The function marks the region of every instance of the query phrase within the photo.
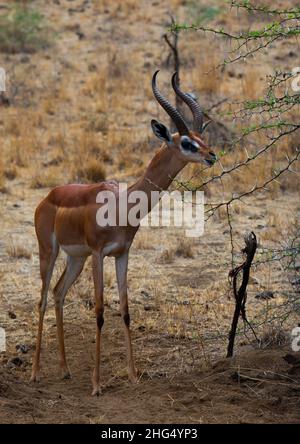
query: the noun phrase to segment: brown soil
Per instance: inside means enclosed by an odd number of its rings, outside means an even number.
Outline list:
[[[73,371],[73,379],[66,381],[60,381],[57,376],[57,370],[55,366],[56,357],[54,347],[49,347],[44,363],[43,381],[33,386],[28,383],[29,368],[17,377],[13,371],[2,368],[0,375],[0,415],[2,423],[298,423],[300,416],[300,373],[292,374],[287,373],[290,367],[283,358],[285,354],[285,350],[251,351],[238,358],[218,361],[210,370],[204,371],[195,370],[172,377],[143,375],[137,385],[133,386],[123,377],[111,377],[111,368],[120,355],[120,342],[118,337],[110,341],[109,349],[104,350],[103,379],[106,383],[102,396],[95,398],[90,396],[91,387],[89,376],[91,372],[90,342],[79,338],[74,325],[72,339],[69,334],[68,341],[72,347],[71,364]],[[156,356],[158,363],[165,350],[161,347]],[[145,347],[158,346],[154,344],[144,343]],[[108,342],[107,334],[104,342]],[[165,345],[170,347],[170,341]]]

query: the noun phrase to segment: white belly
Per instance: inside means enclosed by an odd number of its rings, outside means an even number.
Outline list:
[[[86,245],[75,244],[73,245],[60,245],[63,250],[67,255],[72,256],[87,256],[91,254],[92,252],[90,248]]]
[[[72,245],[60,245],[60,246],[65,253],[70,256],[87,256],[92,254],[92,250],[87,245],[83,244],[76,244]],[[106,244],[102,251],[103,256],[106,256],[113,255],[118,252],[125,247],[123,246],[125,245],[117,242],[112,242],[107,244]],[[130,244],[131,243],[125,243],[126,247],[125,248],[129,248]]]

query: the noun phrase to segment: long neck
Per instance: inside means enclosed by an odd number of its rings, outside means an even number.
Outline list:
[[[167,190],[175,177],[184,167],[187,163],[177,158],[172,151],[172,149],[163,144],[161,148],[152,159],[145,172],[137,182],[130,187],[128,191],[143,191],[150,197],[151,191],[158,191]]]

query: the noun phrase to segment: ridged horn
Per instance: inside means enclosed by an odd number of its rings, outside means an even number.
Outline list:
[[[156,85],[156,78],[159,71],[158,69],[154,74],[152,78],[152,90],[155,97],[157,101],[167,113],[171,118],[176,126],[180,135],[188,135],[189,131],[187,126],[182,116],[176,108],[172,105],[171,105],[167,99],[165,99],[158,89]]]
[[[204,129],[203,128],[203,114],[199,104],[189,95],[180,90],[179,86],[178,85],[178,74],[179,73],[175,72],[172,77],[172,85],[175,92],[189,107],[192,112],[194,121],[194,129],[199,132],[202,133]]]

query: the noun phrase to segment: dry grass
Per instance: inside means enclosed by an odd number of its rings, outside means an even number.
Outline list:
[[[153,236],[150,228],[140,228],[140,229],[135,237],[133,245],[135,249],[140,250],[150,250],[155,249],[155,246],[153,240]]]
[[[100,181],[107,177],[131,181],[143,172],[153,153],[152,143],[154,139],[149,128],[149,120],[156,116],[164,120],[167,116],[156,106],[152,95],[150,81],[152,71],[164,61],[166,49],[162,52],[161,28],[158,33],[152,5],[142,9],[139,3],[133,0],[123,2],[99,1],[93,3],[91,10],[97,13],[103,26],[113,19],[119,24],[111,32],[110,38],[101,37],[101,51],[98,50],[100,32],[86,10],[81,26],[86,38],[79,42],[71,40],[62,44],[59,36],[55,47],[48,48],[43,59],[40,54],[33,54],[26,63],[17,63],[9,82],[9,87],[19,89],[14,103],[3,116],[3,124],[0,128],[0,138],[3,154],[1,181],[3,188],[5,180],[15,177],[27,181],[32,188],[48,187],[74,180],[87,182]],[[264,80],[269,68],[260,62],[230,65],[222,72],[211,69],[219,63],[230,46],[207,35],[203,36],[196,33],[188,33],[181,36],[180,48],[184,62],[182,73],[182,79],[186,89],[194,91],[201,102],[206,107],[224,97],[241,100],[254,98],[261,94]],[[207,196],[217,200],[252,187],[255,180],[262,183],[297,145],[298,139],[295,135],[284,140],[279,149],[274,149],[270,156],[262,156],[250,166],[241,170],[219,183],[213,184],[206,189]],[[270,188],[274,198],[289,190],[297,190],[297,180],[288,174]],[[240,12],[238,18],[219,12],[216,18],[234,30],[249,24],[247,14]],[[244,160],[246,155],[241,148],[232,153],[228,152],[220,159],[225,168]],[[190,18],[191,3],[173,0],[169,3],[178,13],[179,18]],[[162,69],[160,76],[161,87],[172,100],[167,70]],[[63,32],[67,32],[69,40],[79,26],[70,18],[70,22],[64,24]],[[204,179],[211,174],[218,174],[223,170],[218,165],[200,175]],[[261,135],[253,135],[254,142],[259,146],[266,142]],[[198,165],[188,171],[196,173],[195,184],[202,182],[197,176]],[[207,5],[197,5],[200,13],[207,12]],[[48,7],[39,5],[43,14],[47,17]],[[138,17],[145,26],[145,30],[135,24]],[[24,102],[23,89],[31,99]],[[69,52],[62,54],[61,49],[66,44]],[[60,17],[54,15],[51,20],[60,23]],[[141,242],[139,248],[147,247],[147,241]],[[220,221],[227,216],[220,210]],[[236,121],[235,126],[238,130],[243,125]],[[97,48],[97,58],[91,49]],[[210,52],[201,50],[209,46]]]
[[[110,267],[106,264],[104,271],[104,283],[105,287],[112,288],[114,285],[116,281],[116,277],[115,275],[114,268],[112,267]]]
[[[150,118],[157,118],[168,125],[169,119],[155,103],[151,89],[151,75],[155,69],[161,68],[159,85],[170,99],[174,100],[169,80],[171,69],[164,64],[168,53],[161,38],[164,22],[168,20],[166,6],[157,2],[146,2],[143,7],[135,0],[102,1],[98,0],[83,12],[71,14],[62,20],[61,11],[48,2],[36,2],[59,33],[54,47],[49,47],[45,52],[32,54],[26,63],[20,62],[21,56],[12,56],[9,60],[0,54],[0,66],[5,65],[11,74],[9,94],[14,94],[12,105],[1,114],[0,125],[1,160],[0,167],[0,191],[12,181],[13,195],[4,194],[13,212],[15,202],[19,200],[26,209],[26,220],[31,221],[35,205],[46,193],[39,188],[48,188],[71,181],[97,182],[110,178],[132,182],[142,173],[159,145],[150,130]],[[208,222],[208,235],[198,240],[199,244],[178,237],[178,233],[142,228],[134,241],[132,251],[133,258],[129,268],[130,287],[138,321],[150,332],[168,334],[172,337],[199,338],[208,331],[217,334],[228,327],[233,301],[228,302],[227,275],[230,259],[230,247],[226,212],[223,206],[218,212],[218,216]],[[273,64],[274,47],[267,56],[265,64],[255,62],[230,65],[223,72],[210,70],[223,59],[225,46],[220,41],[198,33],[183,34],[180,43],[182,58],[182,80],[186,89],[197,94],[200,102],[206,108],[224,97],[230,101],[256,98],[262,91],[265,75]],[[290,204],[296,210],[296,198],[288,196],[290,192],[298,192],[297,175],[289,174],[271,187],[269,193],[258,195],[248,205],[238,202],[231,209],[238,251],[244,230],[252,228],[259,233],[260,242],[267,244],[287,235],[289,216],[285,213],[280,217],[270,210],[270,205],[284,198],[286,207]],[[277,168],[284,164],[286,154],[293,153],[298,145],[298,135],[286,139],[268,155],[262,156],[249,166],[209,186],[204,192],[211,201],[222,201],[236,193],[251,189],[256,181],[259,185]],[[194,184],[200,184],[201,180],[222,172],[222,167],[218,163],[214,168],[199,172],[204,168],[198,164],[185,170],[185,178],[195,175]],[[237,17],[220,14],[217,19],[224,22],[220,25],[235,30],[252,25],[241,11]],[[234,151],[228,152],[220,159],[224,168],[229,168],[237,162],[245,160],[246,152],[238,146]],[[7,252],[11,259],[30,258],[31,253],[25,249],[26,242],[10,242]],[[239,131],[243,124],[218,113],[227,111],[226,102],[222,108],[213,110],[213,116]],[[90,279],[83,277],[82,286],[75,286],[74,293],[78,292],[90,305],[92,286]],[[115,279],[113,265],[105,270],[105,285],[110,298],[115,291]],[[14,227],[23,227],[23,219],[17,219],[16,213],[5,212],[5,232],[10,231],[12,222]],[[180,18],[186,17],[188,2],[173,0],[169,2]],[[253,145],[247,147],[250,154],[267,141],[262,135],[253,135]],[[266,273],[260,277],[260,281],[281,288],[273,275],[271,280]],[[75,33],[80,16],[80,28],[86,36],[80,41]],[[144,304],[156,305],[145,321]],[[249,310],[254,317],[259,308],[253,304]],[[33,235],[33,227],[29,225],[31,231],[26,234],[26,239]],[[215,348],[223,346],[223,341],[217,340]],[[141,296],[142,289],[149,293],[149,297]],[[215,276],[215,287],[211,282],[211,276]]]
[[[176,248],[175,253],[178,257],[179,256],[186,258],[194,258],[194,254],[192,245],[192,241],[186,238],[181,238]]]
[[[37,173],[36,175],[32,177],[31,181],[30,186],[33,189],[47,188],[51,188],[56,186],[63,182],[60,173],[59,175],[56,168],[48,168],[45,172],[41,173]]]
[[[40,49],[43,49],[47,47],[49,43],[49,38],[46,24],[42,25],[43,18],[39,11],[29,7],[27,2],[23,2],[22,6],[17,3],[19,2],[13,2],[10,6],[10,11],[2,13],[0,17],[0,50],[3,52],[15,54],[20,52],[25,53],[25,52],[32,53]]]
[[[169,264],[174,262],[175,258],[175,252],[173,248],[166,248],[168,249],[164,249],[158,258],[158,262],[162,264]]]
[[[281,326],[277,327],[274,326],[265,331],[262,337],[261,342],[261,346],[264,348],[268,348],[281,347],[287,344],[290,340],[290,339],[286,332],[280,327]]]
[[[219,92],[221,87],[222,79],[221,74],[215,70],[213,76],[211,71],[218,65],[219,61],[219,57],[218,52],[212,48],[210,52],[203,56],[199,61],[196,66],[191,73],[191,77],[193,89],[198,92],[202,95],[206,93],[210,96],[217,96]]]
[[[31,249],[30,251],[28,247],[29,246],[24,245],[24,240],[17,239],[11,238],[7,246],[6,251],[9,257],[16,259],[23,259],[23,258],[27,259],[31,259],[32,253]]]
[[[96,0],[91,2],[60,0],[60,8],[53,2],[31,1],[30,7],[39,8],[47,24],[56,30],[53,45],[31,54],[0,54],[0,63],[8,72],[8,95],[12,104],[0,110],[0,192],[1,231],[4,240],[4,254],[0,255],[0,324],[7,328],[10,349],[3,359],[9,361],[16,353],[15,344],[34,344],[38,319],[33,310],[39,298],[41,283],[39,276],[38,249],[33,223],[34,209],[51,187],[75,181],[96,182],[109,178],[133,183],[150,161],[160,144],[151,132],[150,121],[154,117],[169,126],[169,118],[153,99],[150,76],[159,68],[159,87],[174,104],[174,96],[170,84],[171,64],[167,65],[168,50],[162,38],[171,11],[181,21],[194,18],[190,13],[191,4],[206,12],[213,5],[224,8],[219,1],[170,0],[166,2],[139,2],[135,0]],[[99,419],[92,416],[98,401],[87,396],[94,351],[95,323],[93,281],[90,257],[79,279],[67,295],[64,314],[67,352],[75,378],[63,384],[57,380],[57,343],[53,300],[50,295],[44,330],[42,368],[47,399],[31,386],[11,407],[13,421],[20,415],[28,421],[43,421],[48,413],[60,423],[66,412],[70,412],[71,421],[104,422],[116,413],[116,395],[122,400],[119,418],[128,413],[128,398],[136,403],[131,418],[144,409],[146,416],[156,409],[161,420],[163,394],[169,393],[173,399],[166,398],[166,423],[172,412],[177,412],[176,418],[197,421],[205,419],[200,410],[215,422],[220,410],[224,420],[229,421],[227,405],[236,410],[237,420],[255,422],[239,412],[244,411],[232,390],[247,390],[250,409],[261,398],[257,416],[262,423],[261,409],[271,412],[259,385],[254,391],[244,384],[224,384],[228,397],[224,409],[220,402],[220,393],[211,398],[197,381],[200,371],[224,355],[235,300],[229,288],[228,273],[231,267],[231,246],[225,206],[205,224],[205,235],[192,241],[175,228],[140,228],[131,248],[128,275],[129,300],[134,350],[138,366],[147,384],[136,388],[134,397],[125,377],[125,351],[113,258],[106,258],[104,267],[105,301],[105,320],[101,369],[107,402]],[[202,106],[208,108],[223,99],[228,100],[210,112],[215,120],[223,122],[238,133],[246,123],[226,115],[231,102],[256,98],[261,95],[266,73],[275,67],[281,70],[295,62],[297,58],[273,59],[278,54],[284,56],[291,48],[278,42],[260,59],[226,66],[224,70],[212,70],[232,48],[232,44],[207,33],[181,32],[180,41],[182,86],[197,95]],[[231,208],[235,252],[241,252],[244,231],[254,230],[262,247],[284,245],[293,227],[292,219],[299,219],[298,176],[292,173],[282,178],[267,191],[235,203]],[[257,325],[269,320],[288,299],[283,295],[287,285],[286,271],[273,262],[254,268],[248,288],[247,313],[265,347],[282,345],[285,339],[281,331],[270,331]],[[268,155],[261,156],[249,166],[206,187],[205,194],[208,201],[219,202],[261,183],[286,162],[285,154],[292,155],[300,143],[296,134],[284,140]],[[260,13],[249,17],[240,10],[238,14],[219,12],[215,26],[237,32],[265,25]],[[194,186],[223,170],[218,162],[211,170],[199,164],[190,166],[178,177],[188,179],[192,174]],[[240,146],[233,150],[226,146],[220,159],[225,170],[246,158],[246,151]],[[250,330],[244,338],[242,322],[235,352],[248,358],[252,338]],[[31,352],[20,355],[24,363],[21,367],[8,370],[21,380],[29,380]],[[247,149],[250,155],[266,143],[267,138],[254,134]],[[51,284],[52,289],[65,267],[65,255],[60,252]],[[178,399],[179,375],[193,388]],[[255,298],[256,294],[267,289],[275,293],[275,297],[268,301]],[[218,154],[220,149],[212,133],[204,136]],[[149,411],[139,399],[141,394],[154,401]],[[283,327],[297,324],[296,314],[291,312]],[[84,400],[76,410],[74,393]],[[285,401],[273,408],[287,412]],[[16,313],[17,319],[7,319],[10,309]],[[60,392],[64,402],[52,405]],[[49,403],[49,410],[39,409],[39,403],[43,406]],[[25,396],[35,393],[37,397],[31,400]],[[151,389],[159,383],[154,397]],[[216,375],[219,381],[225,375]],[[214,413],[209,407],[215,405]]]
[[[75,180],[83,183],[88,183],[99,182],[104,181],[106,177],[105,168],[103,164],[97,160],[96,159],[92,159],[88,161],[87,160],[86,164],[78,166],[74,171],[73,176]]]
[[[252,100],[256,99],[262,96],[265,86],[265,77],[262,73],[260,76],[257,72],[257,69],[253,68],[250,66],[247,70],[245,74],[242,78],[242,82],[243,96],[247,97],[247,99]]]
[[[15,179],[17,177],[18,173],[17,167],[14,165],[11,166],[4,170],[4,175],[6,179],[11,180]]]
[[[0,191],[3,192],[5,188],[5,171],[3,162],[0,158]]]

